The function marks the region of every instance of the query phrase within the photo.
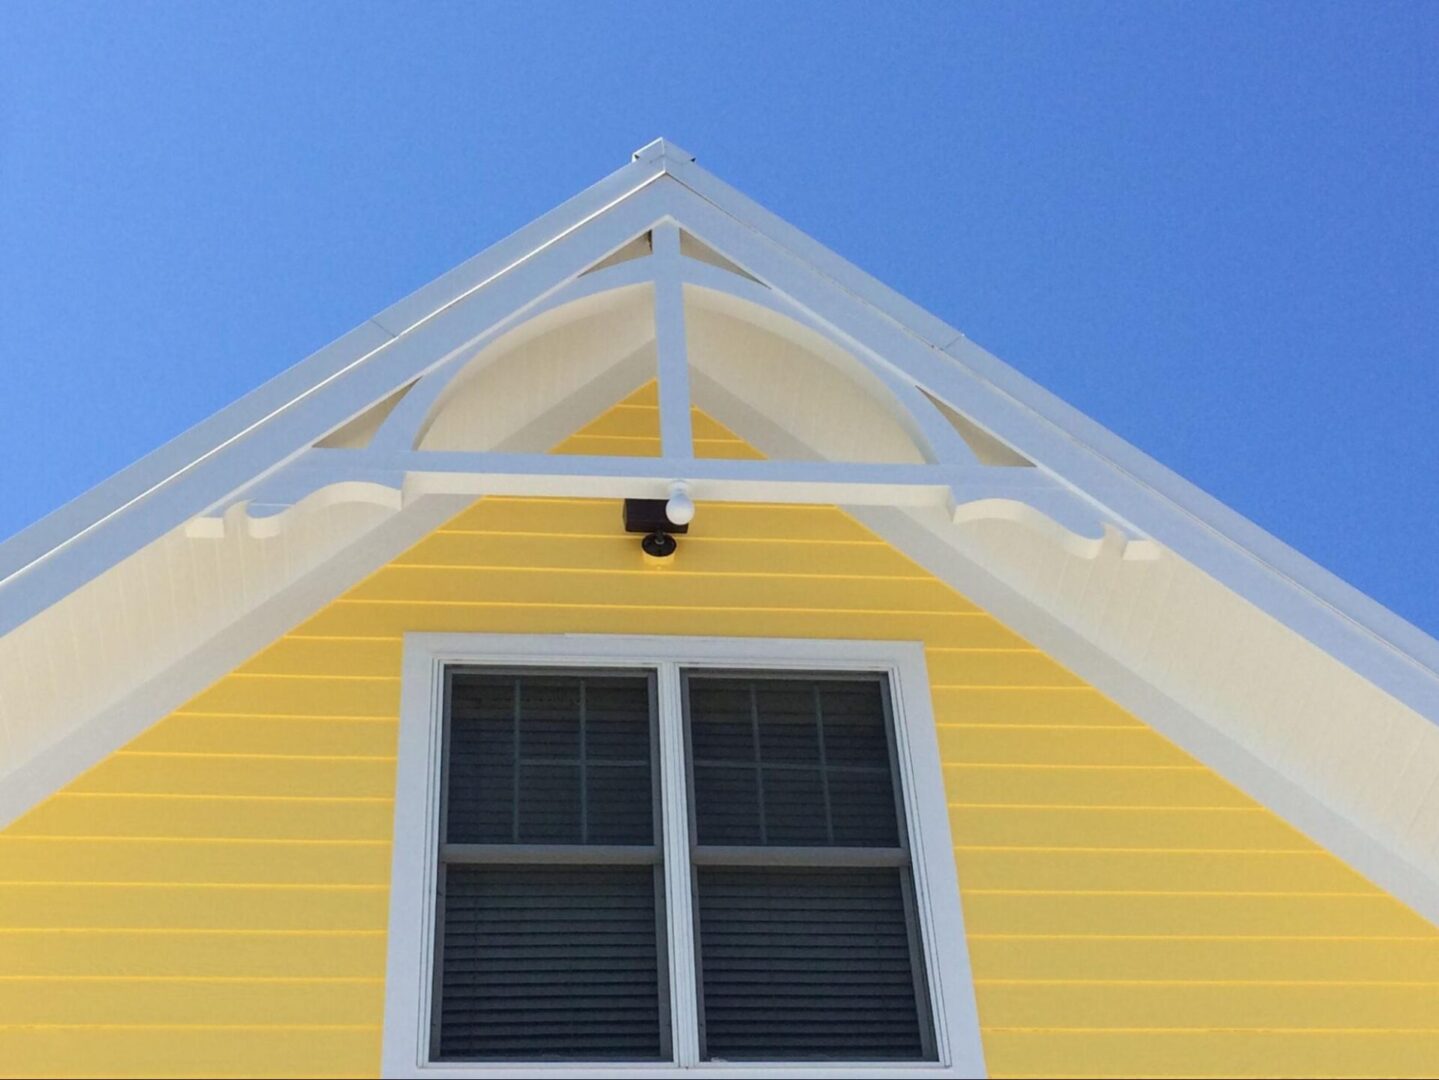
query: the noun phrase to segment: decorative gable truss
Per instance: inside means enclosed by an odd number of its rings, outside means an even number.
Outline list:
[[[699,501],[837,504],[1431,918],[1439,914],[1439,795],[1428,780],[1439,771],[1439,645],[1050,395],[963,337],[696,166],[691,157],[661,139],[637,152],[628,166],[392,307],[0,547],[0,822],[12,818],[474,499],[487,494],[658,498],[682,481]],[[656,454],[552,455],[549,447],[652,378],[657,380],[661,432]],[[764,461],[713,456],[691,428],[693,404],[765,452]],[[150,611],[134,601],[158,583],[169,599]],[[135,630],[115,639],[117,613]]]
[[[956,523],[998,516],[1053,528],[1076,553],[1094,554],[1108,531],[1120,542],[1145,535],[1114,513],[945,408],[898,363],[838,286],[811,272],[812,282],[788,285],[792,272],[689,190],[664,176],[630,197],[648,209],[642,234],[609,233],[618,250],[527,305],[501,312],[473,295],[448,315],[476,332],[401,390],[348,421],[347,426],[190,522],[191,536],[218,535],[226,519],[257,537],[282,529],[286,511],[318,492],[395,506],[423,494],[663,498],[675,482],[687,484],[695,500],[942,508]],[[785,429],[789,418],[767,409],[765,381],[777,372],[692,372],[687,323],[696,314],[722,322],[740,321],[768,337],[780,326],[805,355],[830,364],[829,379],[851,384],[829,417],[809,417],[816,439],[807,443]],[[657,376],[662,450],[657,457],[553,455],[521,451],[582,423],[639,383]],[[769,460],[697,459],[691,426],[692,403],[732,419],[772,450]],[[585,359],[568,353],[564,374],[524,370],[505,378],[490,371],[525,346],[577,323],[586,323]],[[446,439],[431,438],[438,424],[455,427],[444,410],[465,411],[465,385],[486,377],[504,412]],[[649,325],[649,337],[623,357],[601,342],[633,345],[633,307]],[[755,275],[739,269],[729,253],[754,264]],[[432,449],[434,443],[460,443],[465,449]]]

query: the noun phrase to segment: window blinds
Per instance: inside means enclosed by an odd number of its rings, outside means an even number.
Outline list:
[[[708,1059],[909,1060],[935,1057],[913,906],[912,885],[883,680],[705,675],[686,673],[697,907],[695,918],[701,993],[702,1051]]]
[[[662,993],[663,900],[656,836],[651,685],[647,675],[558,675],[454,671],[449,676],[431,1055],[437,1060],[558,1060],[657,1059],[667,1055],[667,1001]]]

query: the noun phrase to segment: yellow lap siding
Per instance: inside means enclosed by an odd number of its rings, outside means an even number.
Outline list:
[[[370,1029],[383,1006],[383,980],[374,978],[321,978],[236,980],[200,977],[73,977],[59,978],[0,978],[0,1013],[10,1025],[141,1026],[224,1025],[243,1015],[249,1025],[320,1025]],[[134,1063],[116,1059],[111,1066],[120,1070]]]
[[[1078,980],[1073,982],[983,983],[984,1021],[993,1028],[1035,1029],[1049,1023],[1055,1015],[1063,1015],[1073,1028],[1120,1029],[1165,1028],[1174,1025],[1176,1017],[1187,1017],[1196,1028],[1239,1029],[1280,1029],[1293,1026],[1298,1018],[1313,1028],[1395,1030],[1432,1028],[1439,1013],[1439,986],[1418,986],[1407,983],[1370,984],[1358,995],[1350,983],[1271,983],[1245,991],[1228,982],[1107,982]]]
[[[279,840],[363,840],[389,843],[392,831],[393,807],[388,795],[367,797],[174,795],[170,794],[65,792],[51,799],[11,827],[10,836],[69,836],[84,835],[127,838],[232,839],[263,837]]]
[[[0,1075],[373,1075],[378,1072],[402,635],[408,631],[622,633],[922,640],[926,651],[988,1067],[992,1075],[1408,1075],[1439,1072],[1439,936],[1432,927],[834,508],[705,505],[670,567],[647,568],[613,501],[494,498],[480,501],[0,834]],[[578,453],[658,452],[652,384],[559,448]],[[696,413],[697,454],[750,454],[726,429]]]
[[[388,841],[353,841],[198,838],[181,839],[123,838],[99,836],[33,837],[6,833],[0,840],[0,883],[71,883],[86,887],[91,883],[338,885],[385,885],[388,881],[390,852]]]
[[[16,1077],[56,1075],[123,1077],[189,1077],[201,1074],[214,1077],[350,1077],[376,1074],[382,1036],[378,1024],[340,1026],[302,1025],[248,1025],[232,1023],[209,1026],[178,1025],[10,1027],[0,1028],[0,1071]]]
[[[1353,933],[1358,926],[1377,936],[1426,936],[1429,926],[1412,911],[1387,896],[1364,893],[1285,892],[1075,891],[1030,893],[1018,890],[967,890],[963,892],[968,932],[987,935],[1138,935],[1162,937],[1219,935],[1335,937]]]
[[[281,888],[273,885],[159,884],[89,883],[83,889],[55,883],[10,884],[0,891],[0,919],[7,931],[45,929],[243,930],[247,931],[342,930],[371,931],[386,918],[387,891],[385,883],[364,886],[300,885]]]
[[[1197,1024],[1194,1029],[1149,1027],[1119,1030],[992,1029],[985,1037],[991,1076],[1051,1078],[1125,1076],[1152,1077],[1243,1077],[1312,1076],[1335,1077],[1425,1077],[1435,1075],[1439,1038],[1433,1029],[1317,1029],[1290,1025],[1274,1030],[1251,1027],[1207,1031]],[[996,1060],[1005,1062],[1004,1068],[995,1067]]]

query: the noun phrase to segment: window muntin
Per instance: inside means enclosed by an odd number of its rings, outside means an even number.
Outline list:
[[[436,1061],[521,1060],[661,1060],[669,1057],[664,886],[659,844],[653,674],[454,669],[446,671],[440,841],[438,847],[430,1058]]]

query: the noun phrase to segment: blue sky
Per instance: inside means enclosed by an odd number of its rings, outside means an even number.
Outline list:
[[[696,153],[704,165],[940,316],[1053,391],[1429,632],[1439,632],[1439,431],[1439,4],[536,4],[36,4],[8,2],[0,32],[0,534],[13,533],[428,280],[622,164],[631,150],[661,133]]]

